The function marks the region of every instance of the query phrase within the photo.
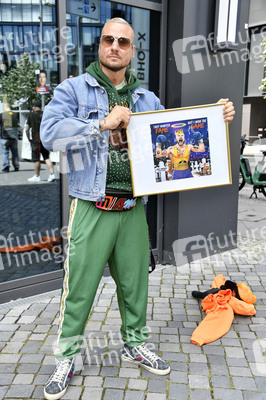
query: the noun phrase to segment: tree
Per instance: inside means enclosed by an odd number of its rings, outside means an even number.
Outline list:
[[[264,95],[264,99],[266,99],[266,77],[264,74],[264,78],[262,80],[262,84],[259,88],[261,91],[262,89],[262,94]],[[262,44],[264,47],[263,55],[262,56],[264,59],[264,71],[266,71],[266,40],[265,38]]]
[[[37,63],[31,62],[29,55],[25,52],[14,67],[10,68],[5,74],[1,75],[0,80],[0,95],[3,101],[8,102],[12,107],[16,101],[18,105],[23,103],[27,103],[28,108],[30,109],[32,104],[38,97],[36,93],[36,79],[35,70],[40,68]]]

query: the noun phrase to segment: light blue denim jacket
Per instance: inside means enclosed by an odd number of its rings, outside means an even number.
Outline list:
[[[67,155],[67,161],[66,170],[70,195],[86,200],[95,201],[99,201],[104,199],[105,193],[108,153],[108,138],[109,134],[108,130],[101,132],[99,130],[99,121],[109,114],[108,96],[104,88],[100,86],[96,79],[89,74],[85,73],[77,77],[68,79],[62,82],[55,90],[53,99],[45,108],[42,120],[40,132],[41,140],[44,146],[50,151],[66,151]],[[132,91],[132,96],[136,112],[150,111],[163,109],[159,99],[151,92],[140,87]]]

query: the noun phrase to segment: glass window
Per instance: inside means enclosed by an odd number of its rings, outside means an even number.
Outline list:
[[[20,4],[14,4],[11,6],[12,10],[12,21],[14,22],[21,21],[22,19],[22,5]]]
[[[12,14],[10,4],[1,4],[1,11],[2,21],[3,21],[7,22],[12,21]]]
[[[3,36],[5,39],[5,50],[8,51],[14,51],[14,37],[13,30],[11,26],[3,26]]]
[[[39,22],[40,10],[39,4],[38,6],[33,5],[35,6],[32,6],[32,22]]]
[[[23,4],[22,11],[22,20],[23,22],[27,22],[32,21],[32,17],[31,6],[30,4]]]
[[[43,21],[46,22],[52,22],[52,7],[46,6],[44,6],[42,11],[43,13]]]

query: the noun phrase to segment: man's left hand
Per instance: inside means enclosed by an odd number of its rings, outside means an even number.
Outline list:
[[[226,122],[230,123],[233,119],[235,114],[235,111],[233,103],[227,98],[226,99],[222,98],[217,102],[220,103],[226,103],[224,107],[224,118],[225,122]]]

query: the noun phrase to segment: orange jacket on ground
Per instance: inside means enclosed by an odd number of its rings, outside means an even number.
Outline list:
[[[230,330],[234,317],[234,312],[232,308],[229,304],[229,300],[232,298],[231,289],[221,290],[216,294],[210,294],[203,299],[202,302],[203,311],[206,311],[206,316],[194,331],[191,338],[191,342],[197,344],[198,346],[215,341],[225,334]]]
[[[253,294],[249,288],[246,283],[240,283],[236,284],[238,291],[239,296],[245,303],[252,304],[256,302],[256,296],[254,295]],[[223,285],[224,285],[226,281],[225,277],[221,274],[215,277],[212,283],[211,289],[212,288],[219,288]],[[247,315],[246,314],[243,314],[243,315]],[[235,295],[234,292],[233,295]],[[248,315],[250,315],[251,314],[247,314]]]
[[[218,339],[224,335],[230,330],[234,317],[234,313],[242,315],[253,315],[256,313],[255,308],[252,304],[248,304],[243,301],[233,297],[230,289],[226,290],[221,290],[216,294],[210,294],[202,300],[202,306],[207,315],[194,331],[191,338],[191,341],[199,346],[203,345],[203,344],[212,342]]]

